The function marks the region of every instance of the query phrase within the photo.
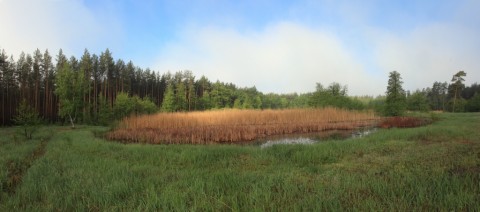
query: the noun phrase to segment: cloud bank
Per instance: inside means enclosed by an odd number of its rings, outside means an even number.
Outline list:
[[[367,93],[374,92],[376,88],[370,82],[376,76],[369,76],[360,62],[355,60],[342,43],[334,34],[317,29],[311,29],[295,23],[278,23],[259,32],[240,32],[231,29],[209,28],[191,29],[185,32],[180,41],[173,43],[164,49],[153,66],[155,70],[164,71],[191,70],[198,75],[204,75],[213,80],[219,79],[223,81],[232,82],[240,86],[256,86],[260,91],[285,93],[296,92],[308,92],[314,90],[316,81],[326,85],[333,82],[338,82],[348,85],[352,93],[360,94],[354,91],[361,91]]]
[[[461,70],[467,71],[466,85],[480,80],[480,61],[478,57],[480,50],[479,30],[460,25],[448,23],[425,25],[400,34],[379,29],[364,30],[363,35],[371,47],[360,52],[345,44],[339,35],[333,32],[304,26],[296,23],[284,22],[269,26],[261,31],[240,32],[236,30],[210,27],[190,29],[185,31],[176,42],[170,43],[160,54],[152,68],[161,72],[168,71],[191,70],[198,75],[204,75],[211,79],[232,82],[240,86],[256,86],[260,91],[282,93],[314,91],[316,81],[326,85],[332,82],[337,82],[348,85],[350,95],[381,95],[385,92],[389,72],[396,70],[400,72],[404,82],[404,88],[411,91],[432,86],[434,81],[450,81],[452,75]],[[358,54],[372,55],[368,61],[359,60]]]

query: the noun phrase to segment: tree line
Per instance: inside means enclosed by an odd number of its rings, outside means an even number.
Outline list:
[[[132,114],[154,113],[158,111],[167,112],[197,111],[226,108],[251,109],[271,109],[317,107],[331,106],[348,109],[373,109],[385,115],[397,115],[385,111],[392,111],[392,107],[398,107],[414,111],[438,110],[460,112],[480,111],[480,86],[475,83],[467,87],[462,83],[466,73],[461,71],[454,76],[450,84],[446,82],[434,82],[432,87],[411,92],[403,90],[399,72],[392,72],[389,81],[389,85],[385,96],[371,97],[348,97],[347,86],[334,82],[327,86],[317,83],[315,92],[300,94],[295,93],[287,94],[262,93],[254,87],[239,87],[233,84],[219,81],[212,82],[204,76],[196,78],[191,71],[166,72],[161,74],[148,68],[144,69],[134,65],[132,61],[126,62],[121,59],[114,59],[108,48],[98,55],[92,54],[86,49],[80,59],[66,56],[61,49],[53,57],[47,49],[43,52],[37,49],[31,54],[21,53],[17,60],[7,54],[4,49],[0,51],[0,125],[13,125],[20,111],[36,112],[42,121],[50,123],[63,122],[91,124],[107,124],[113,120]],[[392,100],[391,83],[401,86],[394,93],[398,93]]]
[[[474,83],[470,86],[465,86],[464,82],[464,78],[467,75],[465,71],[460,71],[454,74],[449,85],[447,82],[434,82],[432,88],[428,87],[421,90],[417,90],[413,92],[405,91],[402,86],[403,82],[399,72],[395,71],[389,73],[389,79],[385,98],[380,97],[370,103],[375,104],[374,108],[386,115],[391,116],[398,116],[403,114],[405,110],[414,111],[427,111],[434,110],[439,111],[462,112],[480,112],[480,85]]]
[[[217,81],[213,82],[204,76],[197,79],[190,70],[173,73],[168,72],[161,74],[150,69],[143,69],[135,65],[132,61],[126,62],[120,59],[115,60],[108,48],[99,55],[92,54],[86,49],[79,60],[73,56],[68,58],[61,49],[54,57],[47,49],[43,52],[37,49],[31,54],[21,53],[17,60],[7,54],[4,49],[0,51],[0,125],[11,125],[18,112],[20,102],[25,101],[28,106],[33,108],[45,122],[78,122],[88,124],[104,124],[112,120],[131,113],[148,113],[155,112],[160,109],[165,112],[191,111],[224,108],[262,109],[271,108],[305,107],[306,103],[299,94],[263,94],[254,87],[241,88],[231,83]]]

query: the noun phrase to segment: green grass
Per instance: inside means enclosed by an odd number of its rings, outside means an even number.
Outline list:
[[[46,141],[51,137],[53,133],[52,129],[49,129],[42,127],[40,132],[35,135],[32,139],[26,139],[23,133],[23,128],[17,127],[13,127],[11,128],[1,128],[0,133],[0,202],[8,198],[8,195],[14,192],[24,174],[32,164],[32,163],[40,154],[39,150],[42,146],[42,141]]]
[[[23,177],[14,194],[2,193],[0,211],[49,211],[53,210],[72,211],[165,210],[251,211],[294,210],[318,211],[323,210],[397,210],[401,211],[422,210],[457,210],[474,211],[480,209],[480,113],[472,114],[438,114],[439,121],[431,125],[412,129],[397,129],[381,130],[364,138],[344,140],[333,140],[310,145],[277,145],[263,149],[251,146],[216,145],[204,146],[182,145],[126,145],[95,138],[93,132],[105,130],[104,128],[83,126],[75,130],[59,127],[44,128],[56,132],[48,144],[45,155],[34,161]],[[12,142],[13,128],[0,129],[2,136],[0,164],[4,164],[9,160],[21,160],[40,144],[38,135],[33,141]],[[5,171],[2,166],[2,180]]]

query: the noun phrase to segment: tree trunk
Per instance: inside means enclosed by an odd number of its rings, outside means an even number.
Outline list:
[[[453,111],[451,112],[455,112],[456,101],[457,97],[457,92],[458,86],[456,86],[455,91],[454,100],[453,107]]]
[[[71,116],[70,114],[69,116],[70,122],[72,126],[72,127],[70,128],[75,129],[74,121]]]

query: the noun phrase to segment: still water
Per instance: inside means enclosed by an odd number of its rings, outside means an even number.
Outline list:
[[[268,138],[255,141],[254,144],[258,145],[262,148],[270,147],[274,145],[297,144],[303,144],[307,145],[322,141],[323,140],[333,139],[334,140],[341,140],[351,138],[360,138],[368,135],[378,130],[375,128],[365,128],[357,130],[353,131],[339,130],[334,130],[317,133],[303,134],[286,135],[269,137]]]

